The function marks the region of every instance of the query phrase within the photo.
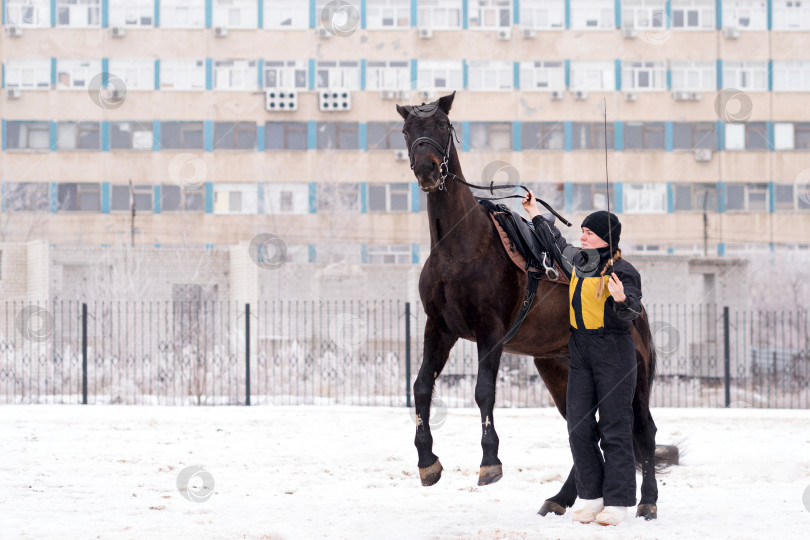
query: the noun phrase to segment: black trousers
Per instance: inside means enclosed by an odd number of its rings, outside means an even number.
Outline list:
[[[567,420],[570,446],[574,462],[575,480],[578,496],[585,499],[604,498],[605,506],[634,506],[636,502],[636,474],[633,447],[632,427],[633,417],[632,403],[636,384],[636,361],[633,340],[629,333],[615,333],[593,334],[572,329],[569,341],[570,363],[567,392]],[[599,415],[598,424],[594,415],[598,409]]]

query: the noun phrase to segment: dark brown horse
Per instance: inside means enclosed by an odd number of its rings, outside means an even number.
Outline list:
[[[405,122],[403,131],[410,154],[412,168],[422,190],[426,192],[431,251],[420,276],[419,292],[427,316],[424,334],[424,358],[413,387],[417,422],[415,442],[422,485],[434,485],[441,477],[442,467],[432,448],[433,441],[429,424],[431,401],[435,380],[442,372],[451,349],[460,337],[477,343],[479,363],[474,396],[481,414],[483,455],[479,475],[479,486],[497,482],[502,476],[502,466],[498,456],[499,440],[495,429],[493,411],[495,401],[496,379],[502,351],[531,356],[560,413],[565,417],[568,370],[569,308],[567,287],[543,280],[539,283],[536,299],[518,333],[505,345],[503,341],[524,300],[528,277],[508,258],[490,218],[467,187],[454,178],[464,178],[453,139],[452,125],[448,117],[456,92],[428,105],[396,107]],[[638,364],[633,427],[636,462],[641,469],[643,477],[637,515],[651,520],[656,517],[657,486],[655,476],[655,426],[649,408],[650,391],[655,369],[655,358],[647,316],[645,311],[634,322],[632,330]],[[560,492],[545,501],[539,513],[545,515],[550,511],[561,515],[577,498],[573,467]]]

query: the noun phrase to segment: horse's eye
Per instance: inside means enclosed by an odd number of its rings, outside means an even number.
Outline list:
[[[440,123],[440,127],[442,128],[446,128],[447,127],[447,123],[445,121],[441,121]]]

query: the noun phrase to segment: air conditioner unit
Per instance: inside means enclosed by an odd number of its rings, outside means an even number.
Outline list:
[[[630,39],[636,38],[637,36],[637,31],[635,27],[633,26],[623,26],[621,30],[622,30],[622,34],[623,38]]]
[[[351,110],[352,99],[351,98],[351,92],[347,90],[321,90],[319,93],[319,110],[326,112],[334,112],[347,111]]]
[[[712,157],[712,149],[695,149],[695,157],[696,161],[701,162],[709,162]]]
[[[270,112],[293,112],[298,110],[298,93],[296,90],[274,89],[267,89],[265,92],[265,102],[266,110]]]
[[[682,91],[681,90],[677,91],[673,91],[672,94],[674,100],[677,101],[686,101],[690,100],[690,92],[686,91]]]
[[[419,28],[418,30],[418,34],[419,38],[424,39],[431,39],[433,36],[433,30],[429,28]]]
[[[702,94],[699,92],[690,92],[690,96],[689,99],[693,101],[700,101],[702,98]]]
[[[498,31],[498,39],[501,40],[511,40],[511,29],[503,29]]]
[[[435,91],[431,90],[421,90],[419,93],[420,98],[429,100],[434,99],[436,95]]]
[[[215,27],[214,29],[214,33],[215,37],[226,37],[228,34],[228,29],[225,27]]]
[[[395,151],[395,159],[398,161],[408,161],[409,159],[407,150],[400,149]]]
[[[625,92],[624,96],[626,101],[637,101],[639,95],[635,92]]]
[[[322,39],[327,39],[332,37],[332,34],[325,28],[321,27],[316,30],[316,36]]]
[[[111,27],[110,29],[110,33],[112,37],[124,37],[126,32],[124,28],[120,27]]]
[[[575,100],[583,100],[587,99],[588,95],[587,91],[582,90],[578,90],[573,92]]]
[[[522,37],[525,39],[531,39],[536,37],[536,30],[531,28],[523,28],[522,31]]]
[[[398,91],[397,92],[397,99],[404,100],[404,99],[408,99],[410,96],[410,92],[407,90],[400,90]]]
[[[14,37],[18,37],[22,35],[22,28],[19,26],[7,26],[5,29],[6,33],[10,36]]]
[[[551,99],[554,100],[561,100],[563,99],[565,94],[564,90],[553,90],[551,93]]]
[[[125,97],[126,90],[123,88],[117,88],[113,86],[108,86],[106,90],[107,98],[115,100],[122,99]]]
[[[17,88],[10,88],[6,90],[6,94],[7,98],[12,99],[19,99],[21,96],[21,90]]]
[[[384,90],[382,91],[381,92],[381,98],[385,100],[392,100],[397,98],[398,94],[398,92],[393,90]]]
[[[739,30],[736,26],[723,27],[723,34],[725,38],[730,39],[739,39]]]

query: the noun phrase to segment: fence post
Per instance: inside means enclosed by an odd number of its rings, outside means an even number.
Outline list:
[[[82,336],[82,404],[88,404],[87,393],[87,353],[88,349],[87,332],[87,304],[82,302],[82,324],[81,328]]]
[[[410,387],[411,371],[411,349],[410,320],[410,302],[405,302],[405,336],[406,340],[405,345],[405,357],[406,363],[405,367],[406,379],[405,383],[406,389],[406,407],[411,408],[411,391]]]
[[[729,329],[730,325],[729,318],[729,307],[724,305],[723,312],[724,351],[724,374],[725,396],[725,406],[726,408],[730,407],[730,334]]]
[[[250,407],[250,395],[251,391],[250,384],[250,305],[248,302],[245,306],[245,333],[246,339],[245,343],[246,351],[246,401],[245,405]]]

